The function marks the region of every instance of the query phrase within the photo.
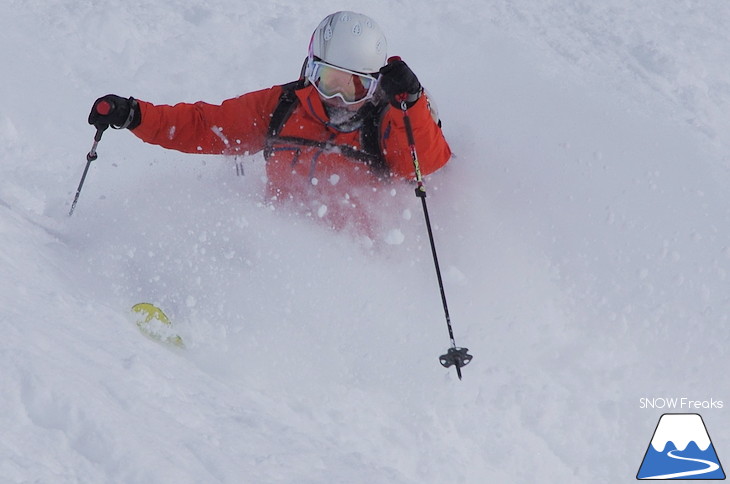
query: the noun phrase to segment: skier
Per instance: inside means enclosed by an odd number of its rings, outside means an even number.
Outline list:
[[[87,122],[98,127],[126,128],[145,142],[184,152],[234,155],[264,152],[268,190],[271,201],[290,201],[310,215],[323,219],[331,226],[339,229],[351,224],[367,232],[373,228],[361,206],[372,201],[390,178],[413,179],[415,174],[404,122],[403,100],[411,121],[422,174],[426,175],[442,167],[452,154],[442,133],[437,115],[417,77],[399,57],[388,58],[386,38],[374,19],[347,10],[328,15],[312,33],[307,57],[297,81],[245,94],[216,105],[201,102],[171,106],[152,104],[138,99],[109,95],[99,98],[93,106]]]

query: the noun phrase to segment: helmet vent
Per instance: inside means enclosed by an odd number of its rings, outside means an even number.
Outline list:
[[[353,34],[358,35],[360,35],[362,32],[362,28],[360,24],[358,23],[353,26]]]

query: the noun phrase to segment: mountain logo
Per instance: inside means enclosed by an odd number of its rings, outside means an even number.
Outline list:
[[[640,480],[659,480],[682,479],[713,480],[724,480],[726,477],[702,418],[699,414],[676,414],[668,413],[661,416],[648,447],[636,478]]]

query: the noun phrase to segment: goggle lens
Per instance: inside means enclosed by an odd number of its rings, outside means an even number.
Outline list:
[[[347,104],[355,104],[371,98],[377,86],[377,80],[374,76],[355,72],[333,66],[319,61],[315,61],[313,69],[309,79],[321,95],[328,99],[339,97]]]

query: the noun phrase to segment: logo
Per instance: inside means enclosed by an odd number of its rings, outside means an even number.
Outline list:
[[[704,423],[700,414],[674,414],[668,413],[661,416],[648,447],[636,478],[640,480],[698,479],[709,480],[722,480],[726,477]]]

